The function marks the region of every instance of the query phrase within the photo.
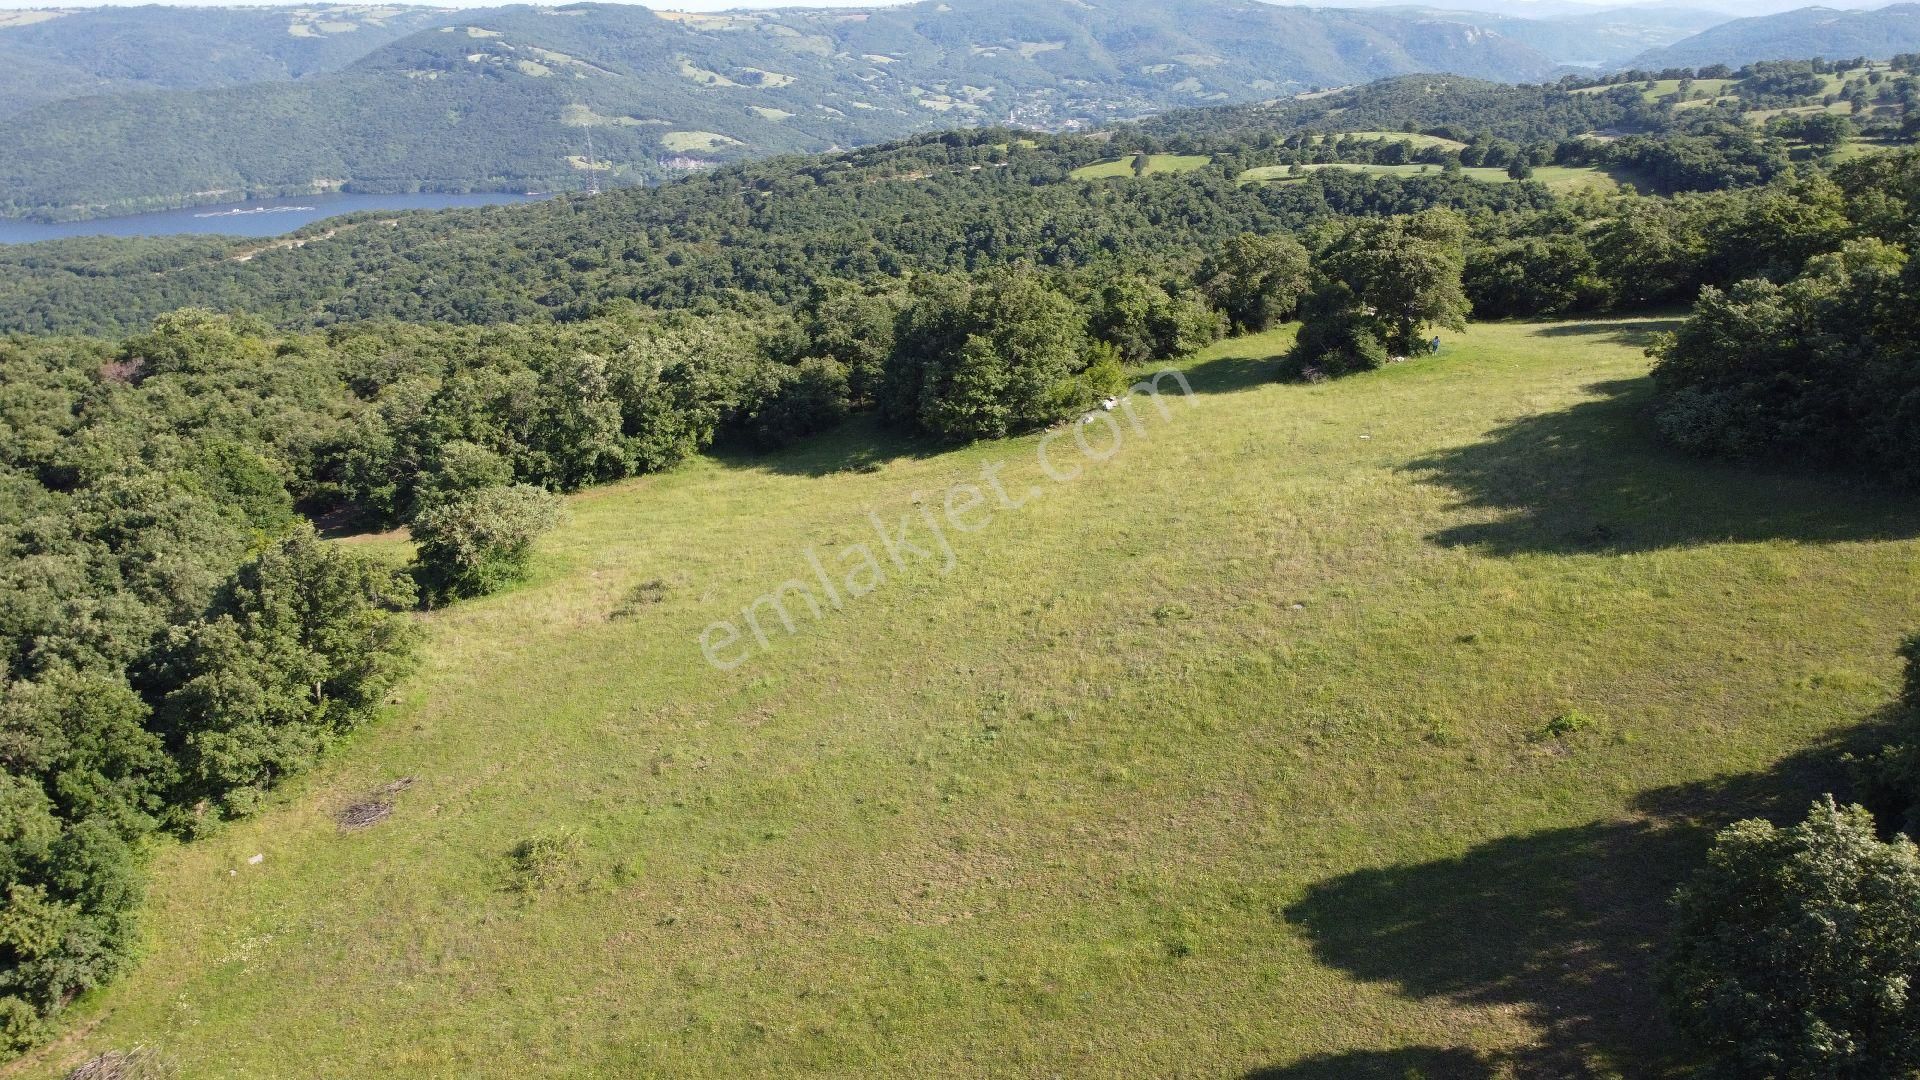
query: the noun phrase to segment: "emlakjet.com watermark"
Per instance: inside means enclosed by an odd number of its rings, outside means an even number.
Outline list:
[[[951,484],[938,499],[916,490],[910,497],[916,506],[892,524],[870,507],[865,514],[874,539],[845,545],[829,557],[810,545],[801,555],[807,572],[788,579],[740,609],[737,617],[711,622],[698,637],[701,654],[714,669],[731,670],[771,647],[775,634],[793,635],[801,631],[803,617],[816,621],[883,587],[891,570],[902,574],[919,565],[945,577],[959,564],[951,533],[978,533],[989,527],[996,515],[1021,508],[1046,492],[1043,486],[1030,485],[1018,492],[1010,491],[1002,474],[1010,462],[1003,460],[983,465],[977,481]],[[1144,437],[1148,429],[1140,402],[1149,402],[1161,422],[1174,419],[1161,383],[1172,382],[1191,407],[1199,405],[1185,373],[1169,368],[1133,386],[1123,397],[1106,400],[1100,408],[1044,434],[1034,446],[1040,473],[1055,484],[1072,483],[1092,467],[1110,460],[1123,448],[1129,435]],[[1060,444],[1070,439],[1072,450]]]

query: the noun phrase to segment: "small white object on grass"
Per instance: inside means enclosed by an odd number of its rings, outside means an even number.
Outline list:
[[[264,861],[264,854],[256,853],[248,859],[249,865],[258,865]]]

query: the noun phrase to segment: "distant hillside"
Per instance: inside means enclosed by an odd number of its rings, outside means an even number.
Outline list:
[[[1920,50],[1920,4],[1903,3],[1872,11],[1844,11],[1814,6],[1781,14],[1735,20],[1705,31],[1666,48],[1650,51],[1635,58],[1630,66],[1652,70],[1725,64],[1736,66],[1757,61],[1819,57],[1887,59],[1895,55]]]
[[[451,12],[425,7],[322,5],[297,7],[233,8],[121,7],[0,12],[0,116],[64,98],[126,90],[201,88],[295,78],[342,68],[382,45],[448,20]]]
[[[930,128],[993,122],[1060,130],[1187,105],[1256,101],[1411,72],[1441,71],[1505,81],[1543,79],[1558,67],[1538,50],[1470,25],[1422,15],[1283,7],[1243,0],[1192,0],[1174,6],[1141,0],[931,0],[903,7],[869,10],[791,10],[685,16],[630,6],[519,7],[461,12],[456,24],[415,33],[374,50],[340,73],[239,88],[113,95],[43,105],[0,123],[0,211],[71,217],[336,185],[379,190],[580,186],[586,127],[594,130],[594,165],[611,181],[637,182],[736,158],[866,143]]]
[[[1734,18],[1718,12],[1689,8],[1645,7],[1593,10],[1583,6],[1578,13],[1550,15],[1539,11],[1528,16],[1507,16],[1471,10],[1450,10],[1408,7],[1392,7],[1379,10],[1471,25],[1528,47],[1557,62],[1574,66],[1597,67],[1613,66],[1654,48],[1668,46]]]

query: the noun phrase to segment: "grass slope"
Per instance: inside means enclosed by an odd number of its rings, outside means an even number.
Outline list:
[[[1618,189],[1620,180],[1607,170],[1590,166],[1542,166],[1535,170],[1533,180],[1557,192],[1566,193],[1589,188],[1606,192]],[[1334,169],[1355,171],[1377,176],[1411,177],[1425,175],[1437,176],[1442,174],[1442,167],[1430,164],[1362,164],[1327,163],[1303,165],[1303,170]],[[1300,179],[1291,173],[1290,165],[1259,166],[1245,171],[1237,179],[1241,182],[1287,183]],[[1460,170],[1463,176],[1480,182],[1502,184],[1515,182],[1504,168],[1473,167]]]
[[[1114,178],[1129,178],[1134,176],[1133,163],[1136,155],[1127,155],[1102,161],[1073,170],[1069,175],[1075,180],[1092,180]],[[1146,174],[1176,174],[1193,171],[1203,167],[1211,161],[1211,156],[1205,155],[1149,154],[1147,163]]]
[[[575,498],[575,522],[542,545],[539,579],[516,591],[433,615],[426,665],[389,716],[255,819],[156,856],[146,959],[120,985],[77,1007],[76,1035],[13,1073],[45,1076],[106,1047],[159,1046],[192,1077],[851,1073],[1350,1076],[1471,1075],[1495,1058],[1530,1075],[1573,1075],[1589,1061],[1645,1077],[1675,1065],[1647,983],[1669,893],[1717,822],[1751,811],[1792,813],[1827,782],[1832,739],[1889,702],[1897,675],[1892,651],[1920,602],[1920,506],[1814,479],[1685,461],[1654,446],[1642,422],[1647,322],[1477,326],[1432,358],[1317,387],[1270,381],[1286,332],[1222,343],[1192,365],[1198,395],[1067,485],[1040,478],[1032,438],[940,452],[885,442],[860,425],[774,459],[718,459]],[[868,506],[890,520],[998,461],[1009,493],[1046,492],[957,541],[952,573],[907,572],[725,675],[701,663],[694,635],[806,567],[803,551],[871,540]],[[579,851],[543,892],[515,892],[509,854],[522,839],[565,832]],[[408,775],[390,820],[343,833],[333,814]]]

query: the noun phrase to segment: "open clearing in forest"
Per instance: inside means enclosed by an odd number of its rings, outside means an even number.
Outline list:
[[[580,494],[526,586],[432,615],[424,664],[388,715],[246,822],[155,854],[145,956],[118,984],[76,1006],[71,1037],[6,1072],[48,1076],[106,1048],[156,1047],[192,1076],[897,1074],[1472,1075],[1490,1061],[1537,1076],[1600,1067],[1651,1076],[1674,1064],[1648,979],[1672,889],[1717,823],[1753,811],[1796,815],[1830,780],[1837,740],[1889,702],[1899,676],[1893,650],[1920,610],[1920,506],[1814,476],[1772,474],[1689,460],[1656,445],[1644,417],[1647,336],[1671,320],[1482,325],[1446,339],[1442,355],[1323,385],[1274,382],[1291,330],[1219,343],[1188,366],[1197,393],[1095,463],[1052,441],[1066,484],[1041,476],[1033,437],[950,450],[900,442],[861,422],[775,457],[708,456],[674,472]],[[721,673],[701,661],[698,634],[809,567],[804,554],[874,540],[868,507],[890,523],[998,462],[1008,492],[1043,491],[954,541],[954,569],[888,567],[883,585]],[[362,828],[340,824],[372,792],[391,812]]]

